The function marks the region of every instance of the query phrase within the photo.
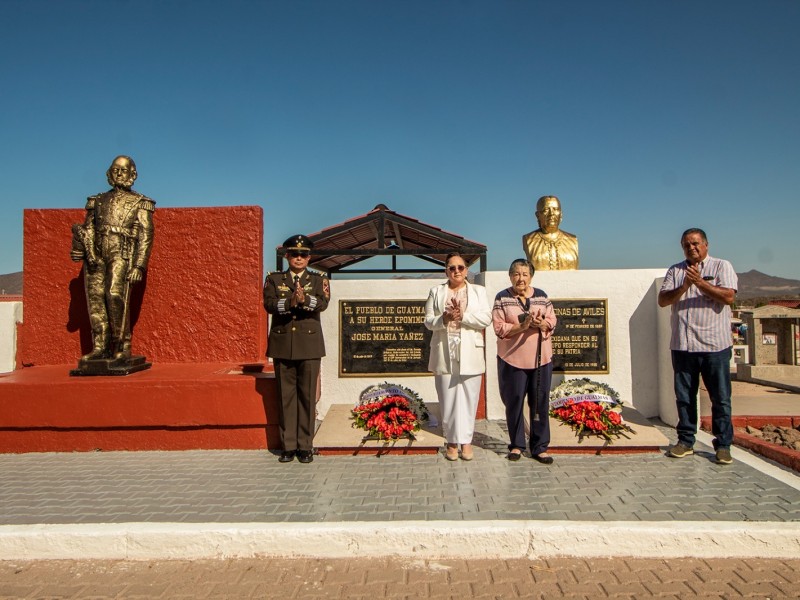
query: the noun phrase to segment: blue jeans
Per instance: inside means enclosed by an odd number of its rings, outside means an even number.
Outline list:
[[[733,439],[733,428],[731,418],[731,394],[730,363],[732,352],[731,348],[717,352],[700,352],[672,351],[672,360],[674,372],[674,386],[678,415],[677,433],[679,442],[689,447],[694,445],[698,424],[698,410],[697,395],[701,376],[710,396],[712,411],[712,432],[715,437],[714,442],[715,449],[729,449]]]

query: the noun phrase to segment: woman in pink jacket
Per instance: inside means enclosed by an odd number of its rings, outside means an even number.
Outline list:
[[[524,449],[529,445],[532,458],[543,464],[553,464],[553,459],[547,452],[550,441],[549,416],[549,396],[552,374],[552,345],[551,336],[556,324],[556,317],[552,304],[543,291],[532,287],[531,283],[535,269],[532,263],[524,258],[512,261],[509,271],[511,286],[497,294],[492,311],[493,328],[498,338],[497,345],[498,378],[501,398],[506,408],[506,416],[510,439],[508,459],[512,461],[520,460]],[[526,395],[529,404],[530,439],[526,445],[523,413]]]

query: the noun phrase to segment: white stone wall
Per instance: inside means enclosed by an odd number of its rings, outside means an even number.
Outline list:
[[[647,417],[658,416],[670,423],[676,422],[672,385],[672,374],[669,350],[669,310],[657,307],[657,292],[666,269],[631,269],[627,270],[590,270],[539,272],[534,276],[534,286],[542,289],[553,299],[604,298],[608,300],[608,348],[610,373],[606,375],[587,374],[589,378],[606,382],[618,391],[626,403],[631,404]],[[437,401],[432,375],[405,377],[339,377],[339,300],[356,300],[426,299],[431,287],[445,279],[376,280],[332,280],[331,285],[332,298],[328,310],[321,314],[328,356],[322,361],[320,412],[323,418],[332,403],[353,404],[364,387],[387,380],[413,388],[427,401]],[[487,377],[487,416],[493,419],[504,418],[504,409],[499,397],[496,368],[496,338],[490,326],[486,333]],[[478,276],[477,283],[485,285],[491,302],[495,294],[509,285],[507,272],[487,272]],[[562,380],[562,376],[555,376],[554,386]],[[569,378],[584,376],[577,374]]]
[[[22,322],[22,301],[6,302],[4,301],[0,303],[0,373],[12,372],[15,368],[16,360],[16,324]]]

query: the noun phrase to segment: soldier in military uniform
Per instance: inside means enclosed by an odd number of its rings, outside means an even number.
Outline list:
[[[136,192],[131,187],[137,177],[135,162],[128,156],[117,156],[106,173],[111,190],[88,198],[86,206],[86,218],[83,225],[74,225],[71,258],[76,261],[84,260],[86,293],[92,333],[92,351],[82,357],[82,361],[111,358],[122,361],[131,359],[130,309],[130,288],[141,281],[150,256],[154,232],[152,217],[155,201]]]
[[[272,317],[268,343],[267,357],[273,358],[280,399],[280,428],[282,451],[279,462],[291,462],[296,455],[301,463],[313,462],[313,437],[315,428],[317,385],[321,361],[325,351],[320,313],[327,308],[330,296],[329,280],[324,275],[307,268],[313,244],[305,235],[294,235],[286,240],[283,245],[289,268],[282,272],[268,273],[264,285],[264,306]]]

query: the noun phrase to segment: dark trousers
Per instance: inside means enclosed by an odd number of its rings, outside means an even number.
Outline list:
[[[531,455],[538,455],[547,451],[550,441],[549,414],[549,395],[553,367],[552,362],[542,365],[537,369],[520,369],[509,364],[497,357],[498,375],[501,399],[505,407],[510,441],[509,450],[518,449],[523,451],[526,447],[523,412],[527,395],[529,410],[530,436],[529,444]],[[539,376],[538,387],[536,380]]]
[[[712,410],[712,432],[715,437],[714,448],[729,448],[733,439],[733,429],[731,417],[731,394],[730,363],[732,352],[730,348],[717,352],[701,352],[671,351],[674,374],[674,385],[678,415],[677,433],[679,442],[690,447],[694,445],[698,424],[698,408],[697,395],[701,376],[709,394]]]
[[[280,418],[279,422],[282,447],[284,451],[294,451],[298,450],[311,451],[313,447],[313,437],[315,428],[317,383],[322,359],[292,360],[274,359],[274,363],[278,392],[280,399]]]

